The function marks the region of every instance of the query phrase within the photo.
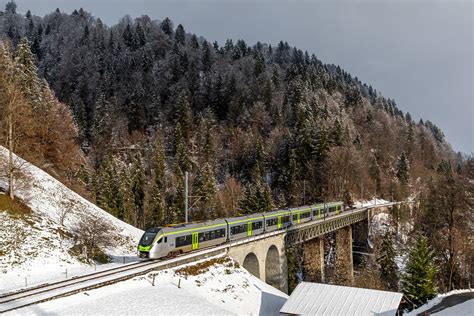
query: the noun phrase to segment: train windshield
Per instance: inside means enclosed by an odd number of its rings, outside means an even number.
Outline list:
[[[159,230],[153,229],[150,230],[145,232],[142,236],[140,240],[140,245],[146,246],[150,245],[153,241]]]

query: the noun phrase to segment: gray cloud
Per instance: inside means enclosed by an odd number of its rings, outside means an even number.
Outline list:
[[[282,39],[300,48],[316,54],[324,62],[338,64],[361,80],[370,84],[387,97],[394,98],[401,109],[410,112],[414,118],[429,119],[442,128],[454,149],[469,153],[474,151],[473,45],[473,3],[469,1],[322,1],[293,1],[271,0],[252,1],[212,0],[143,0],[139,1],[123,0],[17,0],[19,11],[24,12],[29,8],[35,15],[44,15],[57,7],[66,12],[82,7],[109,24],[116,23],[125,13],[134,17],[146,14],[156,20],[168,16],[176,23],[184,24],[186,30],[204,36],[211,41],[216,40],[221,43],[227,38],[241,38],[252,44],[257,41],[276,43]]]

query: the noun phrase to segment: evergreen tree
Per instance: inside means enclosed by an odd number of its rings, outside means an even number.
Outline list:
[[[181,25],[183,24],[179,24],[176,29],[175,34],[175,41],[179,44],[184,45],[185,43],[185,31],[183,26]]]
[[[122,220],[124,220],[124,210],[123,201],[120,189],[120,180],[112,157],[108,156],[101,164],[100,168],[97,174],[96,181],[97,188],[96,189],[96,201],[99,207],[103,208],[104,210]]]
[[[341,124],[338,118],[336,120],[333,127],[331,135],[332,141],[332,143],[336,146],[342,146],[344,137],[343,132],[344,132]]]
[[[167,35],[171,37],[173,33],[173,24],[171,20],[167,17],[162,21],[161,26],[161,30]]]
[[[191,108],[189,103],[189,99],[187,93],[183,90],[179,95],[176,101],[175,124],[180,124],[182,131],[182,135],[185,140],[189,141],[191,134],[192,124],[193,120]]]
[[[166,172],[166,167],[164,147],[163,140],[161,136],[157,136],[155,148],[153,164],[154,174],[154,181],[156,186],[160,191],[165,189],[166,177],[165,170]]]
[[[106,101],[105,97],[102,93],[96,102],[95,107],[93,114],[92,130],[91,131],[92,140],[95,145],[104,146],[104,144],[107,144],[110,139],[112,128],[113,123],[111,117],[111,105]]]
[[[257,163],[254,169],[253,178],[253,182],[248,185],[245,190],[243,199],[240,202],[240,208],[242,213],[245,214],[265,212],[269,211],[274,208],[272,193],[270,188],[267,184],[262,181],[262,174],[259,163]]]
[[[428,243],[428,239],[422,234],[418,234],[415,245],[411,248],[405,270],[402,276],[402,291],[408,298],[413,303],[418,306],[433,298],[437,294],[436,279],[437,270],[435,265],[433,253]]]
[[[255,77],[259,77],[265,70],[265,61],[263,55],[260,53],[258,53],[255,59],[255,63],[254,72]]]
[[[192,192],[199,197],[199,202],[195,209],[200,213],[199,219],[214,218],[216,217],[215,211],[212,206],[212,202],[214,198],[217,191],[217,183],[215,177],[214,171],[210,163],[205,163],[202,169],[198,173],[194,186],[195,190]],[[192,219],[195,219],[194,215]]]
[[[207,41],[204,41],[203,45],[202,46],[202,62],[203,70],[204,72],[208,72],[211,68],[212,64],[210,48],[209,45]]]
[[[168,214],[167,223],[177,223],[184,222],[185,218],[185,213],[184,180],[184,174],[179,167],[176,171],[176,189],[175,193],[173,197],[173,201]]]
[[[191,47],[196,50],[199,49],[199,42],[197,37],[194,33],[191,37]]]
[[[198,174],[195,185],[196,189],[196,193],[204,203],[209,202],[214,196],[217,190],[217,186],[213,168],[210,163],[205,163],[204,167],[200,171]]]
[[[142,163],[139,154],[134,158],[132,167],[131,192],[134,210],[135,226],[144,229],[144,189],[145,181],[144,172],[142,167]]]
[[[292,205],[296,205],[298,196],[297,186],[298,166],[297,167],[296,153],[292,150],[289,156],[288,165],[285,170],[280,176],[278,180],[280,184],[285,190],[285,195],[278,197],[279,205],[283,206]],[[284,205],[282,204],[284,201]]]
[[[409,165],[407,156],[405,152],[402,152],[397,164],[397,170],[396,174],[401,184],[405,185],[408,183],[409,177]]]
[[[161,225],[166,222],[166,218],[165,209],[166,205],[164,196],[166,180],[166,173],[165,156],[163,142],[161,135],[156,136],[156,142],[154,150],[154,154],[152,162],[153,176],[152,188],[148,198],[149,219],[146,226],[149,227],[156,227]]]
[[[125,46],[130,47],[132,48],[134,45],[134,40],[130,24],[127,24],[127,25],[123,33],[122,32],[122,36]]]
[[[41,93],[41,83],[37,75],[38,70],[35,64],[35,58],[34,54],[30,51],[30,46],[27,39],[23,38],[19,42],[17,50],[17,55],[16,59],[21,66],[21,76],[20,80],[22,91],[25,97],[30,103],[34,109],[37,108],[42,100],[40,99]]]
[[[307,166],[307,162],[311,159],[312,155],[314,139],[313,139],[311,122],[312,114],[311,110],[308,104],[304,101],[297,104],[296,131],[296,139],[297,149],[296,156],[298,160],[298,164],[304,168]],[[305,169],[301,171],[305,174]]]
[[[386,232],[383,238],[380,253],[380,257],[378,261],[380,268],[380,272],[381,278],[385,285],[386,289],[394,291],[398,291],[398,276],[397,274],[398,268],[395,262],[395,257],[396,253],[393,244],[393,234],[390,232]]]
[[[135,30],[134,43],[134,47],[137,48],[141,47],[145,45],[147,41],[145,33],[143,28],[140,23],[137,23],[136,26]]]
[[[149,207],[150,219],[147,224],[147,228],[153,227],[157,227],[163,224],[164,219],[164,215],[165,205],[164,199],[160,189],[159,189],[157,184],[155,184],[152,189],[150,196]]]
[[[181,171],[181,172],[186,171],[191,171],[191,164],[190,153],[187,142],[188,143],[183,134],[183,130],[180,123],[177,123],[175,129],[175,167]]]

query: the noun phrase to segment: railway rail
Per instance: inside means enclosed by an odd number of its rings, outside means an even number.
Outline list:
[[[293,227],[286,230],[274,231],[239,240],[214,247],[180,255],[170,259],[146,261],[135,263],[83,275],[69,279],[12,292],[0,295],[0,313],[4,313],[10,311],[62,297],[112,284],[154,271],[164,270],[203,259],[227,253],[229,248],[235,246],[286,233],[291,230],[300,229],[300,227]],[[351,210],[331,217],[330,220],[352,215],[355,213],[365,212],[369,209],[378,207],[391,206],[399,203],[387,203]],[[303,224],[301,228],[324,223],[329,218],[325,218],[320,220]]]

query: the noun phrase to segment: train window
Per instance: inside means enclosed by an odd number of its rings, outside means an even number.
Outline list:
[[[301,218],[306,218],[310,217],[310,212],[303,212],[305,213],[301,213]]]
[[[290,216],[288,215],[289,216],[284,216],[282,219],[282,223],[286,223],[290,221]]]
[[[157,244],[160,244],[162,241],[162,239],[161,236],[157,242]]]
[[[257,221],[259,222],[252,222],[252,230],[256,230],[262,228],[262,221]]]
[[[186,246],[187,245],[191,245],[192,243],[192,235],[188,235],[184,236],[176,237],[176,247]]]
[[[208,232],[204,232],[206,233],[199,233],[198,236],[198,241],[200,242],[202,242],[208,239],[206,237],[205,235],[208,235]]]
[[[231,234],[233,235],[242,233],[247,232],[247,224],[242,224],[244,225],[240,225],[231,227]]]
[[[295,214],[293,216],[293,220],[296,221],[298,216],[299,215]]]
[[[220,229],[215,231],[216,233],[216,238],[220,238],[225,237],[225,229],[223,228],[224,229]]]
[[[267,227],[272,226],[273,226],[277,225],[278,221],[278,219],[277,218],[273,218],[271,219],[267,219],[266,222]]]
[[[225,229],[217,229],[219,230],[215,230],[204,233],[204,241],[216,239],[221,238],[225,236]]]
[[[329,210],[329,212],[335,212],[336,211],[336,207],[330,207]]]
[[[167,235],[164,239],[164,242],[167,242]]]

